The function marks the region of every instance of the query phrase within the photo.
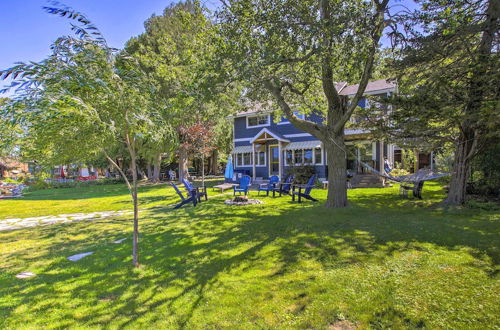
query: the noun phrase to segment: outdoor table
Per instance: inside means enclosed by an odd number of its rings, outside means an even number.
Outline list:
[[[237,186],[239,184],[229,183],[224,183],[219,185],[213,186],[214,191],[216,188],[221,190],[221,193],[225,192],[223,191],[225,190],[233,188],[233,186]]]

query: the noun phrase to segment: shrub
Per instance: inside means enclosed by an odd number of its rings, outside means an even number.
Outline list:
[[[288,168],[286,172],[287,175],[293,175],[294,177],[294,183],[303,184],[307,183],[307,182],[312,175],[316,174],[316,171],[314,166],[310,165],[300,165],[296,166],[293,166]]]
[[[34,191],[47,189],[49,188],[49,184],[42,180],[38,179],[34,181],[30,183],[30,184],[26,190],[29,191]]]
[[[99,179],[90,181],[66,181],[64,182],[50,181],[38,179],[29,185],[29,191],[32,191],[48,189],[58,189],[80,187],[96,185],[117,184],[124,183],[124,180],[121,178],[103,178]]]

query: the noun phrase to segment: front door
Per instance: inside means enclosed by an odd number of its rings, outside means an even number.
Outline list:
[[[278,175],[279,173],[279,165],[280,167],[279,160],[279,147],[276,145],[273,145],[269,146],[269,175]]]

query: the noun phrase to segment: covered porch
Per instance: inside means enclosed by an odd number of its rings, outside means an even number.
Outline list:
[[[264,128],[250,140],[253,161],[252,164],[252,177],[254,181],[257,177],[257,167],[260,166],[266,169],[260,173],[267,174],[262,177],[277,175],[281,179],[283,178],[284,170],[284,158],[283,160],[284,148],[291,142],[283,136],[266,128]]]

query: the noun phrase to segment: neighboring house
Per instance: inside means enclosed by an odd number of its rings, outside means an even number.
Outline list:
[[[0,179],[5,178],[17,178],[15,177],[26,175],[30,173],[30,167],[28,163],[20,162],[14,158],[10,157],[0,158]]]
[[[233,154],[235,171],[250,175],[254,178],[267,178],[272,175],[277,175],[282,179],[290,167],[300,165],[313,165],[317,174],[320,178],[326,178],[328,169],[325,152],[321,141],[308,133],[296,128],[284,117],[276,121],[272,112],[260,109],[258,106],[233,116],[234,123],[233,138],[234,147]],[[387,144],[382,141],[373,141],[369,132],[358,129],[345,129],[345,135],[347,154],[347,168],[353,173],[362,173],[364,169],[359,162],[364,162],[378,170],[383,169],[384,155],[393,165],[396,157],[400,156],[400,148],[392,144]],[[384,80],[370,81],[365,91],[365,95],[385,96],[396,92],[397,84]],[[352,96],[356,93],[358,86],[341,83],[336,86],[340,95]],[[318,115],[308,115],[306,119],[320,123],[323,119]],[[362,107],[367,107],[368,100],[364,98],[358,103]],[[356,118],[350,121],[355,124]],[[304,115],[297,113],[299,117]]]

